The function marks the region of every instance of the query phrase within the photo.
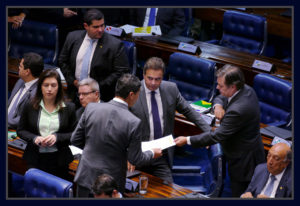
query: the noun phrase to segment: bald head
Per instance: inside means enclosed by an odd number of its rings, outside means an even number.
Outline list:
[[[267,164],[268,170],[271,174],[276,175],[282,172],[289,164],[291,160],[291,150],[289,146],[287,144],[283,143],[278,143],[271,147],[271,148],[269,151],[267,158]]]

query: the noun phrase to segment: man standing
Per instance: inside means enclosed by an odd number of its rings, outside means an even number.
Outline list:
[[[91,78],[87,78],[82,80],[78,83],[78,95],[81,106],[81,107],[76,110],[76,117],[77,121],[79,121],[81,116],[84,111],[85,107],[89,104],[87,103],[93,102],[100,103],[100,93],[99,86],[98,82]]]
[[[19,65],[19,75],[20,79],[16,83],[11,93],[11,95],[8,101],[8,127],[11,129],[17,129],[17,125],[18,125],[21,113],[26,102],[34,96],[36,91],[38,78],[42,71],[43,71],[44,67],[43,57],[38,54],[32,52],[30,53],[25,53]]]
[[[84,25],[85,30],[80,30],[69,33],[66,40],[58,60],[59,65],[68,85],[68,94],[71,99],[75,100],[77,91],[78,83],[81,80],[88,77],[94,78],[99,84],[101,92],[101,98],[104,102],[111,100],[114,96],[114,90],[117,79],[124,73],[129,72],[128,61],[122,42],[118,39],[104,32],[105,31],[104,16],[98,9],[91,9],[86,12],[84,16]]]
[[[265,157],[264,150],[260,133],[260,110],[258,100],[254,90],[249,86],[244,84],[244,78],[243,74],[239,68],[230,65],[226,65],[217,72],[217,88],[221,94],[215,98],[213,107],[216,118],[220,120],[220,126],[213,131],[202,133],[202,134],[189,137],[179,137],[175,139],[176,145],[179,146],[189,144],[195,147],[203,147],[217,143],[221,144],[226,159],[228,163],[228,169],[231,182],[232,196],[235,197],[239,197],[246,189],[249,184],[255,168],[257,165],[265,161]]]
[[[141,89],[140,96],[136,104],[131,109],[132,113],[142,120],[142,141],[147,141],[157,139],[161,137],[169,135],[173,133],[174,127],[175,112],[177,111],[185,116],[189,120],[196,124],[200,128],[204,131],[209,131],[210,129],[209,125],[202,119],[201,114],[197,113],[185,100],[181,95],[175,83],[163,81],[163,77],[165,69],[165,65],[161,58],[153,57],[146,61],[143,71],[144,79],[141,83]],[[159,177],[168,182],[173,182],[171,171],[173,161],[174,147],[172,147],[164,151],[163,157],[151,161],[151,163],[144,167],[136,168],[138,169]]]
[[[283,143],[276,143],[269,151],[267,157],[267,163],[259,164],[256,168],[253,176],[251,182],[245,192],[241,197],[244,198],[251,198],[255,197],[260,198],[269,198],[292,197],[292,173],[291,168],[292,152],[290,148],[287,144]]]
[[[74,180],[77,184],[77,197],[88,197],[96,177],[104,173],[111,175],[117,182],[119,190],[122,194],[125,188],[127,165],[127,159],[131,164],[138,165],[148,162],[152,157],[156,158],[161,156],[161,149],[155,149],[141,153],[141,131],[140,124],[142,122],[127,109],[133,106],[138,98],[140,87],[140,82],[138,78],[130,74],[124,74],[117,82],[115,94],[115,98],[107,103],[90,103],[86,108],[71,138],[71,144],[83,149],[82,156]]]

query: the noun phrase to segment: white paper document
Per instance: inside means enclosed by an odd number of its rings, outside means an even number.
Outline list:
[[[142,152],[144,152],[148,150],[150,150],[154,148],[158,148],[162,149],[162,150],[170,147],[175,146],[175,143],[172,135],[169,135],[155,140],[144,142],[143,141],[141,145],[142,147]]]
[[[69,147],[73,155],[74,156],[78,154],[82,154],[82,152],[83,150],[75,146],[71,145],[69,145]]]

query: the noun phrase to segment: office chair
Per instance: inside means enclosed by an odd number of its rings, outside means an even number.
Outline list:
[[[268,74],[261,73],[256,75],[253,82],[253,87],[258,97],[260,106],[261,116],[261,122],[265,124],[282,127],[287,126],[291,120],[292,95],[292,83],[287,81]]]
[[[266,47],[267,41],[267,25],[266,18],[258,15],[248,14],[243,12],[233,11],[229,10],[229,11],[224,12],[223,23],[223,35],[221,40],[211,40],[206,42],[216,44],[226,47],[234,49],[240,51],[255,54],[262,55]]]
[[[204,195],[207,197],[219,197],[222,191],[224,182],[223,167],[223,153],[220,144],[214,144],[209,149],[203,148],[193,148],[190,146],[185,146],[186,154],[182,156],[175,155],[173,164],[172,171],[173,178],[175,183],[182,186]]]
[[[53,24],[49,24],[41,22],[34,21],[28,20],[24,20],[24,21],[21,27],[15,30],[11,30],[10,34],[11,40],[9,48],[9,56],[17,58],[22,58],[24,53],[29,52],[35,52],[41,55],[44,59],[44,63],[49,64],[56,65],[57,61],[58,49],[58,33],[57,26]]]
[[[43,171],[35,168],[31,168],[25,173],[24,178],[24,186],[25,196],[28,197],[54,198],[68,197],[70,197],[69,198],[73,196],[73,192],[72,187],[73,187],[73,183]]]
[[[9,191],[8,196],[11,197],[25,197],[24,188],[24,176],[21,175],[11,171],[8,171],[8,187]]]
[[[169,81],[175,82],[177,84],[178,88],[182,95],[186,100],[191,101],[200,100],[211,101],[214,96],[216,92],[216,81],[215,74],[216,66],[215,62],[187,54],[174,52],[169,58],[169,63],[167,69],[167,75],[169,75]]]
[[[123,40],[122,42],[124,43],[124,47],[127,55],[128,56],[128,60],[131,71],[131,74],[136,74],[136,47],[134,42],[131,42]]]

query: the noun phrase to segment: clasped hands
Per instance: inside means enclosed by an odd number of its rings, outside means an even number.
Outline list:
[[[55,144],[57,139],[55,135],[51,134],[45,137],[39,136],[34,140],[34,142],[35,144],[42,147],[53,146]]]

